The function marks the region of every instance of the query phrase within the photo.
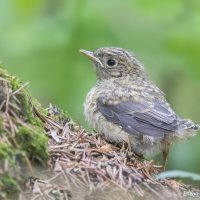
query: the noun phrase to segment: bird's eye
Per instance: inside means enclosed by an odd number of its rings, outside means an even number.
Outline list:
[[[112,59],[108,59],[110,60],[107,60],[107,65],[112,67],[112,66],[116,65],[117,61],[116,63],[116,60]]]

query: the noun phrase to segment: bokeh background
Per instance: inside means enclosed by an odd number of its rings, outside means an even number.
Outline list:
[[[84,57],[79,54],[78,49],[93,50],[105,46],[116,46],[125,48],[134,52],[145,65],[149,75],[167,95],[168,100],[176,111],[184,118],[190,118],[200,124],[200,0],[170,0],[166,1],[154,0],[128,0],[124,1],[118,0],[109,0],[103,1],[95,0],[2,0],[0,3],[0,59],[11,73],[18,75],[24,82],[29,81],[31,93],[46,107],[50,102],[67,111],[74,120],[86,127],[83,114],[83,103],[86,95],[95,82],[95,74],[92,68],[92,64]],[[200,135],[192,139],[174,145],[169,158],[168,169],[180,169],[200,173]]]

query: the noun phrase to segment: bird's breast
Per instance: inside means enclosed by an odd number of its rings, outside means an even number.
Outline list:
[[[96,118],[95,116],[97,112],[97,105],[96,103],[98,96],[96,89],[96,87],[92,88],[91,91],[87,94],[86,99],[84,105],[84,112],[86,119],[93,128],[94,128],[94,124],[95,124],[97,119]]]

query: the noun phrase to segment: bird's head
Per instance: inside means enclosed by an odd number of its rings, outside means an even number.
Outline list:
[[[134,54],[127,51],[121,48],[111,47],[106,47],[104,48],[100,48],[93,52],[92,52],[85,50],[80,50],[80,52],[88,57],[95,65],[97,75],[100,80],[112,78],[116,78],[128,76],[137,76],[145,78],[145,73],[143,65],[135,56]]]

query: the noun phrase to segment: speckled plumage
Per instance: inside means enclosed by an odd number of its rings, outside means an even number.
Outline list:
[[[93,52],[82,50],[80,51],[90,58],[94,62],[98,79],[96,84],[88,94],[84,105],[86,118],[92,127],[99,133],[105,136],[106,139],[112,142],[128,142],[131,146],[132,150],[137,154],[145,156],[153,155],[162,151],[167,156],[170,144],[175,140],[192,136],[199,126],[194,124],[189,120],[182,120],[170,107],[166,100],[163,92],[154,84],[146,76],[143,64],[136,58],[134,54],[130,53],[123,49],[111,47],[113,48],[101,48]]]

